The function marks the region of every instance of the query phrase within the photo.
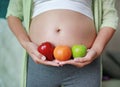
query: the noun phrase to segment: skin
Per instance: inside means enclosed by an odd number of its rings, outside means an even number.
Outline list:
[[[102,52],[109,41],[112,37],[115,31],[113,28],[107,26],[102,28],[97,35],[95,31],[94,22],[89,18],[84,15],[81,14],[76,12],[64,10],[55,10],[53,11],[49,11],[39,15],[32,19],[30,28],[30,32],[31,33],[27,34],[19,18],[13,16],[9,16],[8,19],[8,23],[10,27],[10,28],[15,35],[18,40],[22,46],[28,53],[31,56],[35,63],[39,64],[43,64],[53,66],[62,66],[66,64],[70,64],[75,66],[78,67],[83,67],[89,64],[94,61],[97,57],[99,57]],[[83,58],[77,58],[66,61],[62,61],[62,62],[57,60],[49,61],[40,59],[45,56],[41,54],[37,51],[37,47],[44,41],[48,41],[52,43],[56,46],[60,44],[71,46],[75,44],[84,44],[87,46],[88,50],[87,55]]]

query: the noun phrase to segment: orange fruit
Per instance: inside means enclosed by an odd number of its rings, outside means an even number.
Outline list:
[[[71,51],[70,47],[61,45],[60,46],[56,46],[53,52],[53,54],[55,58],[56,59],[60,61],[65,61],[70,59],[71,57],[72,52]]]

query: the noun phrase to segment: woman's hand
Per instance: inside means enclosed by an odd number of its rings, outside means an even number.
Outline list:
[[[107,44],[111,39],[114,34],[115,31],[116,30],[110,27],[102,27],[99,32],[90,50],[89,48],[88,51],[85,57],[81,58],[78,58],[71,60],[60,62],[60,64],[61,66],[65,64],[69,64],[74,65],[78,67],[82,67],[87,65],[91,63],[92,61],[93,63],[93,60],[97,58],[103,51]]]
[[[60,65],[62,66],[66,64],[70,64],[78,67],[83,67],[91,63],[92,61],[93,63],[93,61],[97,56],[97,52],[91,49],[88,49],[88,51],[85,57],[80,58],[76,58],[66,61],[59,62]]]
[[[50,61],[44,60],[46,59],[44,55],[40,54],[37,49],[39,47],[37,45],[31,42],[27,42],[25,43],[26,45],[24,47],[28,53],[32,58],[35,63],[37,64],[41,64],[53,66],[59,66],[58,62],[54,61],[56,60]]]

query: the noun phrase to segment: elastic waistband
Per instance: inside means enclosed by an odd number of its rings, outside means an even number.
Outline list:
[[[32,18],[36,16],[41,13],[51,10],[58,9],[63,9],[75,11],[85,15],[92,19],[93,19],[93,13],[92,15],[91,4],[89,7],[85,2],[84,0],[82,3],[74,1],[68,0],[50,0],[52,1],[47,1],[42,3],[37,1],[38,2],[34,2],[34,5]]]

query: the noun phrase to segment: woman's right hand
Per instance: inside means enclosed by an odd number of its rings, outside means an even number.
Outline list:
[[[42,59],[46,57],[45,56],[38,52],[37,47],[38,49],[38,45],[34,44],[36,43],[30,42],[25,42],[26,46],[25,44],[24,47],[29,55],[32,57],[33,61],[37,64],[41,64],[53,66],[59,66],[59,62],[58,64],[55,60],[51,61],[44,60]]]
[[[37,51],[38,46],[30,40],[28,35],[24,28],[24,27],[21,21],[18,17],[12,16],[10,16],[7,18],[9,26],[11,30],[14,34],[22,46],[32,58],[34,62],[38,64],[42,64],[54,66],[58,66],[60,65],[56,62],[54,61],[56,60],[52,61],[42,60],[42,57],[45,57]]]

